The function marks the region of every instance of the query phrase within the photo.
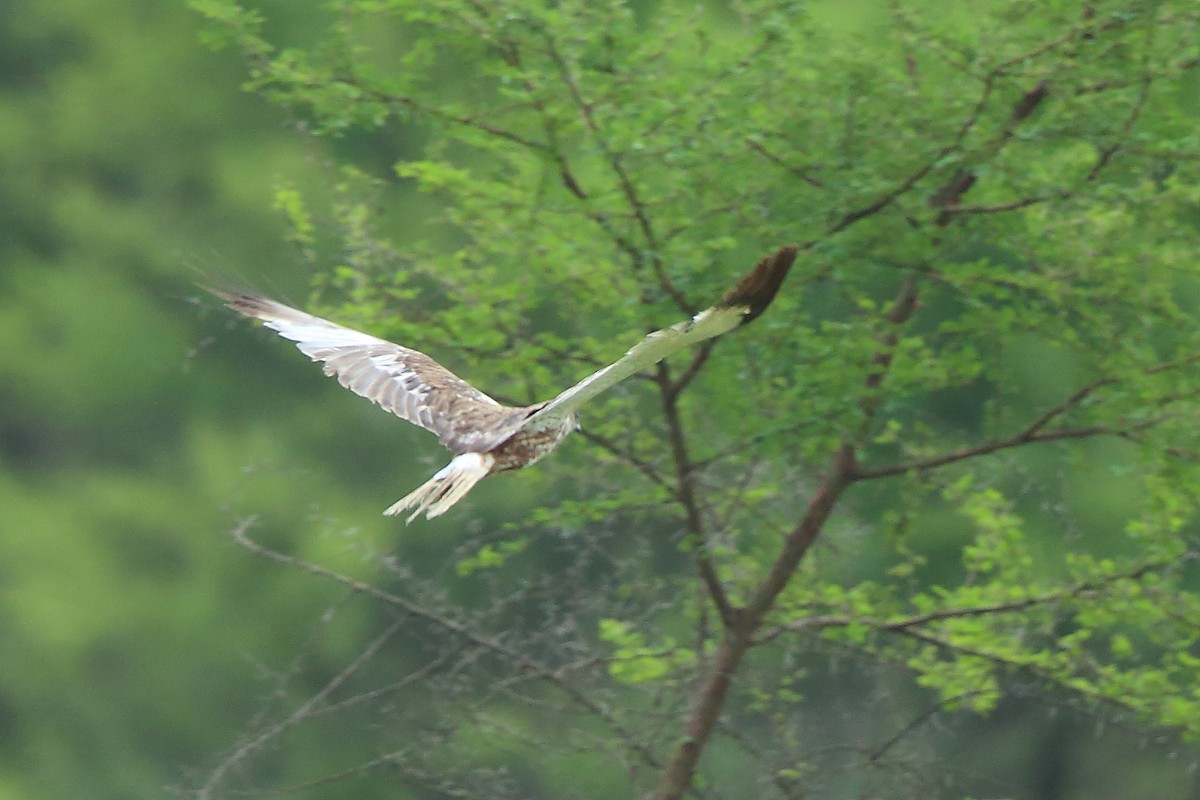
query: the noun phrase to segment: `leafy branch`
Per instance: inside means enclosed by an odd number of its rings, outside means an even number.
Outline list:
[[[654,800],[674,800],[682,796],[690,784],[700,757],[726,701],[733,678],[746,653],[754,644],[755,633],[763,624],[776,599],[788,584],[808,550],[819,535],[842,493],[854,482],[855,446],[853,439],[847,439],[838,449],[811,499],[807,510],[788,536],[766,575],[754,590],[745,606],[731,610],[732,624],[727,627],[693,708],[685,723],[685,738],[676,748],[653,795]],[[896,334],[888,332],[874,358],[876,369],[868,374],[860,404],[865,425],[873,415],[879,403],[878,390],[891,363]],[[908,279],[886,317],[893,328],[905,324],[916,308],[916,282]]]
[[[1089,438],[1103,435],[1126,437],[1161,423],[1166,417],[1160,416],[1128,421],[1118,424],[1098,424],[1046,429],[1051,423],[1077,408],[1103,388],[1121,383],[1124,379],[1113,376],[1106,376],[1081,386],[1062,401],[1040,414],[1020,431],[1010,436],[979,443],[946,453],[878,467],[856,467],[855,480],[866,480],[892,476],[913,472],[922,472],[1007,449],[1037,443]],[[1159,364],[1143,369],[1141,375],[1148,376],[1178,369],[1200,362],[1200,353],[1180,360]]]

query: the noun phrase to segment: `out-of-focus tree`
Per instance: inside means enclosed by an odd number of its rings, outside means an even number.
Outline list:
[[[656,4],[342,0],[328,5],[328,26],[308,40],[271,28],[271,16],[230,0],[192,0],[210,20],[209,41],[246,54],[253,88],[283,106],[314,135],[343,143],[329,199],[286,185],[276,194],[301,253],[332,258],[315,276],[322,313],[430,353],[486,391],[521,403],[547,398],[652,329],[702,307],[762,253],[790,240],[802,246],[799,266],[776,305],[752,329],[669,361],[585,409],[582,437],[531,472],[488,481],[438,525],[457,570],[430,576],[418,547],[378,559],[380,573],[366,580],[261,543],[249,522],[236,531],[246,547],[339,586],[376,617],[378,636],[331,679],[274,707],[202,783],[202,797],[278,784],[327,792],[400,779],[418,797],[657,797],[961,796],[1007,780],[1028,795],[1040,789],[977,756],[959,770],[937,722],[959,724],[1040,703],[1121,723],[1147,737],[1200,735],[1200,604],[1194,567],[1200,373],[1198,10],[1183,2],[905,4]],[[371,136],[404,142],[393,170],[381,170]],[[1037,774],[1043,789],[1064,778],[1052,759]],[[403,186],[428,192],[426,203],[396,202]],[[302,761],[322,741],[328,758]]]
[[[244,378],[234,367],[248,338],[194,304],[195,267],[242,270],[289,286],[283,268],[298,263],[279,241],[285,225],[271,203],[275,181],[306,169],[311,149],[285,125],[286,117],[238,88],[245,68],[235,53],[213,54],[197,43],[198,17],[181,5],[151,1],[32,2],[0,7],[0,523],[0,798],[159,798],[226,742],[261,689],[255,676],[284,669],[331,596],[297,575],[266,576],[224,533],[245,508],[278,510],[263,521],[300,534],[318,556],[339,552],[351,564],[359,558],[341,534],[340,512],[362,504],[332,497],[355,481],[370,483],[353,469],[368,453],[337,463],[336,433],[311,424],[295,439],[297,419],[322,419],[320,396],[293,380],[308,373],[285,357],[257,361],[258,374],[286,391],[249,393],[237,401]],[[294,604],[294,617],[273,618],[249,612],[267,599]],[[314,484],[333,486],[318,515],[308,503]],[[387,529],[373,520],[359,527],[360,542]],[[304,30],[304,17],[294,17],[288,30]]]

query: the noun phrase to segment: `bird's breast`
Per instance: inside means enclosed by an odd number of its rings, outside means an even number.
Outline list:
[[[491,472],[511,471],[531,465],[556,448],[576,425],[575,416],[571,415],[560,424],[552,427],[523,429],[489,452],[495,459]]]

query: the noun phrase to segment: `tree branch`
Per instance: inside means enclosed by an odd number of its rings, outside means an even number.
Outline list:
[[[361,100],[394,105],[445,122],[477,130],[537,152],[547,152],[548,148],[546,143],[537,141],[484,120],[424,103],[414,97],[389,93],[364,87],[357,79],[346,77],[338,77],[327,82],[331,85],[340,85],[352,88]],[[317,89],[324,88],[324,84],[312,80],[306,88]]]
[[[684,509],[685,521],[695,554],[698,572],[726,628],[733,624],[733,610],[708,552],[707,538],[699,505],[694,489],[694,471],[678,410],[678,394],[665,361],[657,364],[656,378],[673,458],[676,468],[676,498]]]
[[[1018,446],[1039,442],[1086,438],[1099,435],[1116,433],[1111,429],[1100,425],[1080,428],[1064,429],[1047,432],[1028,434],[1024,432],[1008,438],[995,440],[932,457],[875,468],[860,468],[856,474],[856,478],[865,480],[892,476],[914,471],[921,472],[930,470],[946,465]]]
[[[1146,575],[1176,565],[1180,559],[1172,557],[1143,563],[1124,571],[1105,576],[1099,579],[1083,581],[1061,589],[1014,600],[974,606],[946,607],[927,612],[888,619],[873,619],[861,616],[840,614],[826,614],[811,616],[789,623],[767,633],[755,643],[772,641],[784,633],[796,633],[804,631],[857,624],[881,631],[900,631],[940,621],[1012,613],[1069,599],[1090,596],[1119,581],[1140,579]]]
[[[614,731],[628,749],[638,755],[646,765],[652,768],[661,768],[662,764],[654,753],[619,722],[610,710],[585,694],[556,670],[552,669],[490,637],[472,630],[465,625],[402,597],[312,563],[268,548],[249,538],[248,532],[257,519],[251,516],[234,529],[231,534],[236,542],[252,552],[274,561],[309,573],[345,586],[356,593],[369,597],[401,610],[412,616],[429,622],[458,637],[500,657],[529,675],[545,681],[559,689],[578,705],[599,718]]]
[[[669,491],[674,496],[676,492],[676,487],[672,486],[654,466],[636,456],[627,448],[621,448],[609,438],[585,428],[580,428],[578,432],[586,439],[637,470],[653,483]]]
[[[951,141],[940,148],[913,172],[889,190],[867,205],[846,213],[832,226],[825,231],[826,237],[835,234],[855,223],[881,211],[910,190],[920,181],[935,170],[945,157],[958,150],[969,133],[975,127],[990,99],[998,74],[994,72],[984,77],[980,94],[955,133]]]
[[[757,629],[807,551],[818,536],[841,494],[851,483],[853,452],[847,445],[838,454],[831,470],[818,488],[804,516],[789,536],[771,571],[755,592],[749,605],[737,612],[734,625],[726,630],[714,659],[714,664],[685,726],[685,739],[676,747],[652,800],[679,800],[690,785],[701,753],[706,745],[726,700],[733,677],[752,642],[753,631]]]
[[[965,215],[979,215],[1000,213],[1022,209],[1052,200],[1069,196],[1067,192],[1059,192],[1038,195],[1022,198],[1011,202],[985,205],[965,206],[958,206],[946,208],[943,213],[948,216]]]
[[[772,152],[755,136],[748,136],[745,141],[750,148],[770,162],[797,178],[817,188],[826,189],[825,184],[798,168],[788,163]]]
[[[388,640],[398,632],[408,615],[404,614],[397,617],[387,629],[368,645],[349,665],[306,701],[297,707],[284,719],[271,725],[256,735],[240,743],[226,759],[214,769],[203,786],[197,792],[197,800],[208,800],[229,771],[249,755],[272,739],[308,718],[317,706],[327,700],[332,693],[369,661]],[[245,530],[253,523],[254,517],[242,523],[234,532],[234,538],[241,543],[245,540]],[[414,674],[423,677],[438,665],[440,659],[435,659]]]
[[[640,195],[617,153],[613,151],[595,118],[592,104],[585,99],[572,71],[553,40],[545,34],[547,51],[571,97],[584,123],[616,179],[644,239],[653,271],[660,287],[673,301],[678,308],[690,316],[696,315],[697,310],[670,280],[665,271],[660,252],[658,239]],[[641,255],[637,254],[635,262],[641,262]]]
[[[804,515],[786,538],[770,570],[755,589],[745,607],[732,610],[733,624],[727,627],[714,659],[714,663],[685,724],[685,738],[676,748],[653,796],[653,800],[679,800],[691,784],[700,756],[709,740],[728,695],[732,680],[746,653],[754,643],[754,635],[823,529],[840,496],[856,480],[855,446],[849,438],[833,456],[830,467],[815,492]],[[877,391],[891,362],[891,351],[896,341],[894,333],[883,336],[880,349],[872,360],[876,368],[867,376],[860,405],[867,425],[878,404]],[[905,323],[918,306],[915,279],[909,276],[885,318],[894,326]]]
[[[909,472],[923,472],[957,462],[1011,448],[1033,443],[1086,438],[1103,435],[1127,436],[1163,421],[1161,417],[1138,421],[1123,427],[1108,425],[1095,425],[1043,430],[1052,422],[1078,406],[1100,389],[1121,382],[1119,377],[1107,376],[1083,385],[1062,401],[1041,414],[1020,431],[1012,436],[992,440],[938,455],[880,467],[857,469],[856,479],[872,479],[892,476]],[[1200,353],[1180,359],[1148,367],[1142,370],[1143,375],[1152,375],[1200,362]]]

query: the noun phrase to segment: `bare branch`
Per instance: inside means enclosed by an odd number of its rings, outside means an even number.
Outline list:
[[[198,800],[207,800],[217,788],[228,772],[248,756],[288,729],[309,718],[312,711],[374,656],[383,645],[400,629],[408,615],[401,615],[379,636],[373,641],[340,673],[306,701],[297,707],[284,719],[268,727],[257,735],[241,743],[211,774],[197,794]],[[232,534],[239,543],[247,543],[246,530],[255,522],[253,517],[244,521]],[[436,660],[418,673],[429,672],[436,664]]]
[[[1059,192],[1032,196],[1005,203],[987,205],[965,206],[957,206],[945,209],[945,214],[949,216],[962,215],[979,215],[999,213],[1018,210],[1036,205],[1050,200],[1070,196],[1065,192]]]
[[[914,471],[921,472],[995,452],[1032,443],[1085,438],[1106,434],[1115,434],[1114,430],[1101,426],[1088,426],[1090,427],[1066,429],[1029,434],[1022,433],[1005,439],[999,439],[964,448],[937,456],[876,468],[860,468],[856,473],[856,479],[864,480],[892,476]]]
[[[666,489],[674,494],[676,489],[662,476],[657,468],[636,456],[630,449],[621,447],[610,439],[594,431],[581,427],[578,432],[586,439],[614,456],[619,460],[635,468],[654,484]]]
[[[968,691],[953,697],[944,698],[911,720],[891,737],[867,754],[867,761],[872,763],[880,760],[890,750],[898,744],[907,736],[942,711],[966,700],[978,694],[974,691]]]
[[[614,731],[630,751],[636,753],[646,765],[656,769],[662,766],[655,754],[620,723],[609,709],[586,695],[558,670],[554,670],[486,635],[472,630],[465,625],[402,597],[312,563],[268,548],[250,539],[247,533],[257,519],[251,517],[238,526],[231,534],[238,543],[253,552],[278,563],[293,567],[347,587],[357,593],[374,599],[431,623],[454,635],[499,657],[531,676],[545,681],[562,691],[579,706],[600,719]]]
[[[885,209],[901,196],[911,190],[920,181],[931,173],[945,157],[958,150],[967,136],[975,127],[991,97],[998,73],[991,73],[983,79],[980,94],[963,120],[951,141],[937,150],[920,166],[892,188],[864,207],[848,212],[825,232],[826,236],[832,235],[863,219],[873,215]]]
[[[800,169],[788,163],[772,152],[756,137],[752,136],[746,138],[747,145],[770,162],[803,181],[817,188],[824,189],[827,187],[821,181]]]
[[[1139,93],[1130,109],[1129,113],[1118,130],[1116,138],[1108,145],[1102,149],[1094,164],[1085,177],[1085,181],[1093,181],[1123,146],[1127,137],[1140,117],[1142,111],[1149,98],[1150,88],[1154,79],[1154,75],[1147,75],[1141,84]]]

